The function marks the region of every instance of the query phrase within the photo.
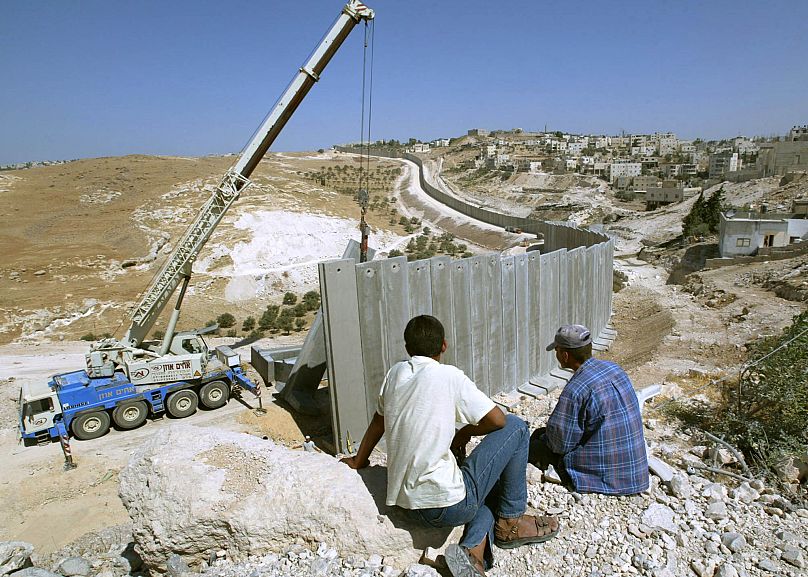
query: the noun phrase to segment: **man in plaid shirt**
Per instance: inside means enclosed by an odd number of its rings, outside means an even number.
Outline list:
[[[578,491],[614,495],[632,495],[646,490],[649,485],[649,475],[642,421],[637,397],[629,377],[617,364],[593,358],[590,330],[581,325],[566,325],[559,328],[553,343],[547,346],[548,351],[555,350],[556,358],[562,368],[574,370],[574,374],[561,393],[558,402],[545,427],[536,430],[531,438],[530,462],[545,470],[552,463],[563,482]]]

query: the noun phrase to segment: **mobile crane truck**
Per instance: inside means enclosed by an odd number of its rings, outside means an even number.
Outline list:
[[[177,419],[194,414],[199,403],[211,410],[225,405],[232,394],[242,387],[260,395],[259,387],[244,373],[239,355],[223,345],[210,352],[202,336],[215,328],[181,332],[175,331],[183,298],[189,282],[194,261],[227,210],[250,183],[249,177],[298,106],[322,73],[327,64],[357,23],[373,20],[375,12],[357,0],[350,0],[343,8],[340,15],[295,77],[183,235],[131,314],[131,325],[122,339],[108,338],[92,344],[84,369],[56,375],[47,383],[26,384],[21,387],[19,426],[21,437],[27,442],[46,442],[71,436],[84,440],[101,437],[108,432],[111,422],[123,430],[140,426],[149,417],[167,413]],[[144,340],[179,285],[180,290],[162,342]]]

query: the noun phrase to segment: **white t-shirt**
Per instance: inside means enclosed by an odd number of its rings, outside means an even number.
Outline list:
[[[465,498],[465,487],[462,474],[450,449],[456,422],[475,425],[496,405],[459,369],[450,365],[444,365],[428,357],[416,356],[411,359],[397,363],[388,372],[380,391],[376,412],[384,416],[388,458],[387,505],[396,505],[409,509],[437,508],[454,504]]]

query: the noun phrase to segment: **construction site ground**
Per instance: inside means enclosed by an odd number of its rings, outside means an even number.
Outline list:
[[[173,242],[233,159],[224,157],[194,159],[127,157],[81,161],[57,166],[0,173],[5,226],[0,241],[5,258],[0,269],[0,415],[0,540],[26,540],[42,552],[54,551],[87,532],[127,522],[127,514],[117,495],[117,477],[135,447],[174,421],[166,416],[130,432],[113,430],[101,439],[71,443],[79,468],[65,473],[59,444],[24,448],[16,438],[19,385],[83,366],[88,343],[77,339],[85,333],[115,332],[125,320],[125,312],[149,282],[166,250],[162,247],[155,258],[122,270],[119,263],[147,256],[165,231]],[[669,273],[690,247],[664,246],[681,233],[681,221],[693,200],[649,213],[629,210],[604,191],[602,205],[595,207],[584,190],[564,193],[575,210],[568,216],[588,224],[593,214],[615,214],[616,269],[625,275],[627,285],[614,295],[613,324],[619,336],[605,356],[624,365],[637,387],[665,382],[667,396],[710,395],[711,378],[734,371],[746,360],[746,343],[778,332],[806,307],[805,301],[784,300],[765,287],[786,275],[795,287],[807,285],[808,257],[699,271],[677,284],[667,284]],[[320,186],[300,174],[325,165],[356,162],[349,155],[329,154],[272,154],[258,170],[255,187],[233,207],[205,250],[183,313],[182,326],[193,327],[226,311],[240,319],[256,315],[288,289],[299,293],[317,287],[316,260],[339,257],[345,240],[356,236],[358,209],[352,198]],[[256,400],[245,392],[243,404],[235,400],[217,411],[198,411],[188,422],[266,436],[293,447],[307,434],[326,447],[330,425],[326,419],[300,417],[264,394],[266,414],[255,414]],[[466,241],[473,251],[498,250],[519,244],[520,236],[480,223],[473,223],[431,201],[418,190],[416,172],[408,163],[384,160],[384,166],[403,168],[389,190],[401,215],[419,217],[436,232],[447,231]],[[383,252],[405,245],[410,237],[386,215],[370,212],[376,245]],[[256,250],[256,238],[274,233],[259,250],[278,252],[295,262],[269,268],[234,261],[232,256]],[[305,332],[268,336],[258,344],[276,346],[302,342]],[[752,198],[778,192],[775,182],[760,182],[754,192],[750,186],[731,185]],[[235,345],[244,358],[249,358],[249,344],[241,336],[210,343]],[[328,248],[292,250],[319,237],[328,239]],[[649,257],[647,245],[660,245]],[[345,221],[344,229],[334,229],[333,223]]]

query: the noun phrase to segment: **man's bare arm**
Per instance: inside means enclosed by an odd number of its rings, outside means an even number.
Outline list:
[[[505,416],[501,409],[495,406],[475,425],[467,425],[457,431],[451,445],[452,452],[456,454],[465,453],[465,447],[472,436],[482,436],[504,427],[506,422]]]
[[[360,469],[369,466],[369,456],[384,434],[384,417],[377,413],[375,413],[363,437],[357,454],[351,457],[342,458],[341,462],[345,463],[353,469]]]

